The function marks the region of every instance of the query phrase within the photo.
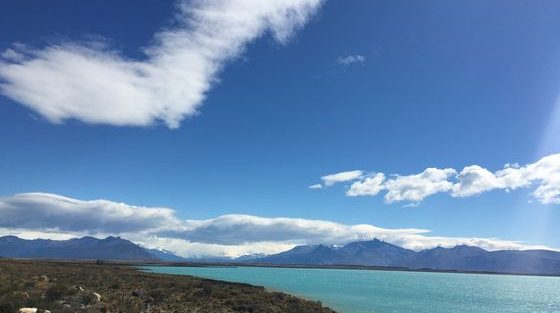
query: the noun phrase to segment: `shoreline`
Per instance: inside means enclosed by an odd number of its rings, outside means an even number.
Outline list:
[[[336,264],[331,265],[309,264],[278,264],[258,263],[218,262],[164,261],[142,260],[103,260],[103,265],[128,266],[158,266],[181,267],[256,267],[279,268],[324,269],[368,270],[375,271],[419,272],[422,273],[443,273],[466,274],[489,275],[523,276],[546,277],[560,277],[560,273],[556,274],[536,274],[530,273],[508,272],[476,271],[448,270],[442,270],[426,268],[420,269],[414,269],[402,267],[380,266],[358,265]],[[0,263],[4,260],[25,261],[51,262],[58,263],[72,263],[95,264],[96,260],[72,259],[49,259],[27,258],[8,258],[0,257]]]
[[[145,262],[137,261],[130,265],[140,266],[144,265],[149,266],[191,267],[258,267],[275,268],[328,269],[364,270],[379,271],[415,272],[426,273],[442,273],[465,274],[490,275],[521,276],[548,277],[560,277],[560,274],[533,274],[527,273],[505,272],[477,271],[442,270],[432,269],[413,269],[401,267],[368,266],[366,265],[320,265],[298,264],[276,264],[254,263],[246,263],[224,262],[225,263],[213,262]]]

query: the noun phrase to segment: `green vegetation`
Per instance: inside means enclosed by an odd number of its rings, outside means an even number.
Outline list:
[[[231,312],[312,313],[334,313],[332,310],[322,307],[320,303],[305,300],[281,293],[268,291],[263,288],[244,284],[223,282],[186,276],[163,275],[141,272],[125,265],[100,264],[77,262],[29,261],[0,260],[0,313],[12,313],[23,307],[38,308],[38,313],[47,311],[64,313],[77,312],[94,312],[151,313],[174,312],[227,313]]]

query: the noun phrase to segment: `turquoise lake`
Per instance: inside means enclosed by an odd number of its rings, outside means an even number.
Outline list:
[[[560,313],[560,277],[550,277],[495,275],[387,271],[367,270],[278,268],[262,267],[168,267],[150,266],[142,269],[159,273],[197,276],[212,279],[252,284],[322,302],[323,304],[343,313],[472,313],[495,313],[499,312],[516,313]]]

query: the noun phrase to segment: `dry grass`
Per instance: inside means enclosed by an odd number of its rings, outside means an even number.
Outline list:
[[[12,313],[23,307],[37,307],[39,313],[48,310],[54,313],[85,312],[112,312],[133,313],[184,312],[216,313],[237,312],[334,313],[332,310],[322,307],[320,303],[304,300],[278,292],[270,292],[261,287],[216,281],[185,276],[164,275],[140,272],[133,268],[122,265],[97,265],[90,263],[0,260],[0,313]],[[94,293],[101,295],[100,302]]]

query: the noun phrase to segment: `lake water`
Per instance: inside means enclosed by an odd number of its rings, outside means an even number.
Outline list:
[[[335,269],[312,269],[253,267],[154,267],[144,269],[159,273],[189,275],[219,280],[247,283],[261,286],[318,301],[342,313],[494,313],[500,312],[515,313],[560,313],[560,277],[549,277],[439,273]]]

